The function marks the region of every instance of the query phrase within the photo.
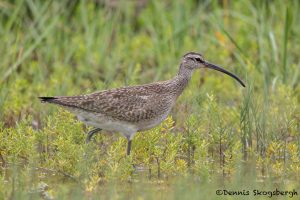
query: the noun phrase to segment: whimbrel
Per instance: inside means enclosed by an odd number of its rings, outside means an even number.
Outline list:
[[[106,90],[84,95],[74,96],[39,97],[42,102],[57,104],[65,108],[76,115],[84,123],[95,128],[88,133],[86,140],[88,143],[94,134],[99,131],[104,130],[121,133],[128,140],[127,149],[127,155],[130,155],[131,146],[131,142],[134,136],[137,132],[146,130],[156,126],[166,119],[171,109],[174,105],[177,99],[186,87],[195,69],[202,68],[210,68],[224,73],[234,78],[245,88],[245,85],[237,76],[216,65],[206,61],[200,53],[190,52],[183,56],[179,69],[178,74],[170,80],[135,86],[124,87],[122,88]]]

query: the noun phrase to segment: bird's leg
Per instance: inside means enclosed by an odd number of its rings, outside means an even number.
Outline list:
[[[131,155],[130,154],[131,148],[131,144],[132,140],[128,138],[127,141],[128,139],[127,150],[127,156]]]
[[[102,130],[103,129],[97,128],[93,129],[92,130],[88,132],[88,134],[86,138],[86,143],[89,143],[93,135],[98,132]]]

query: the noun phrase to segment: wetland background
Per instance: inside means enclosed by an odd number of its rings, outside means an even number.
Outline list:
[[[300,44],[300,1],[231,1],[227,0],[211,1],[154,1],[146,0],[134,1],[68,0],[62,1],[16,0],[0,1],[0,166],[0,199],[235,199],[270,199],[266,196],[240,195],[217,196],[216,189],[238,191],[258,189],[263,190],[296,190],[300,194],[300,84]],[[178,101],[169,118],[158,127],[136,135],[133,141],[132,156],[126,157],[126,140],[117,134],[102,133],[97,135],[89,145],[85,144],[85,134],[91,127],[86,127],[71,114],[55,106],[40,104],[38,96],[72,95],[83,94],[105,89],[169,79],[177,73],[181,56],[190,51],[201,52],[207,60],[220,65],[236,74],[246,82],[245,89],[229,77],[211,70],[199,70],[194,74],[188,87]],[[274,199],[291,199],[287,196],[279,196]],[[134,170],[133,163],[141,170]]]

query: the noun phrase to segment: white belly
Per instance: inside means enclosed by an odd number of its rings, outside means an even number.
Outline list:
[[[97,114],[84,112],[85,113],[76,113],[79,120],[88,125],[91,126],[104,130],[112,132],[120,132],[124,137],[132,139],[138,129],[135,125],[125,122],[119,120],[115,120],[108,118],[101,114]]]
[[[78,119],[87,125],[102,129],[108,131],[115,132],[119,132],[125,137],[129,139],[133,138],[137,131],[141,131],[150,129],[160,124],[163,120],[167,118],[169,111],[160,116],[157,116],[156,118],[149,120],[144,120],[139,122],[133,123],[117,120],[108,117],[102,114],[98,113],[92,113],[86,112],[79,110],[72,110],[73,113],[77,115]]]

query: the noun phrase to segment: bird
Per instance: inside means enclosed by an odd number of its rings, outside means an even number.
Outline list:
[[[132,140],[137,132],[148,130],[158,125],[167,118],[176,101],[187,86],[195,69],[206,68],[212,69],[226,74],[237,80],[245,88],[244,82],[234,74],[215,64],[213,64],[205,60],[202,54],[194,52],[187,52],[181,59],[178,72],[174,77],[168,80],[155,82],[147,84],[117,88],[99,91],[93,93],[75,96],[68,96],[38,97],[42,103],[47,103],[56,104],[63,107],[77,116],[78,119],[87,125],[95,128],[87,133],[86,142],[89,143],[94,134],[102,130],[121,133],[127,140],[127,149],[126,154],[130,156]]]

